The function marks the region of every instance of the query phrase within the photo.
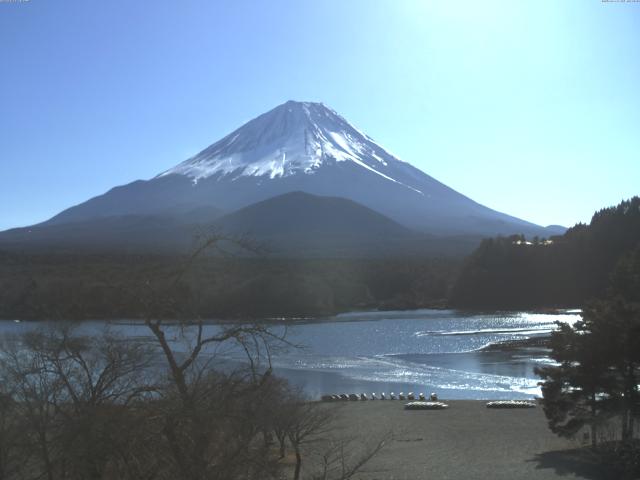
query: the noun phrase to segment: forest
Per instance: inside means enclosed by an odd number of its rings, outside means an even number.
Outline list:
[[[581,306],[588,300],[605,296],[614,270],[628,268],[634,255],[638,255],[640,247],[640,197],[634,197],[613,207],[602,209],[594,214],[589,224],[577,224],[561,236],[555,236],[548,239],[526,239],[520,235],[485,239],[465,261],[450,293],[450,305],[460,308],[479,309],[525,309]]]
[[[581,318],[573,324],[560,323],[549,339],[550,357],[554,363],[536,368],[536,372],[542,379],[543,408],[551,431],[562,437],[575,438],[581,434],[591,442],[588,457],[607,468],[614,478],[627,479],[640,478],[640,442],[639,435],[640,403],[640,294],[640,247],[623,255],[610,275],[609,285],[604,295],[583,303]]]
[[[275,257],[258,253],[250,255],[202,255],[182,280],[179,292],[170,291],[177,301],[190,306],[192,314],[202,318],[221,319],[321,316],[347,311],[379,309],[454,308],[474,310],[507,310],[579,307],[588,300],[605,296],[614,270],[628,268],[640,248],[640,197],[636,197],[596,212],[589,224],[577,224],[563,235],[549,238],[526,238],[520,235],[484,239],[470,256],[402,256],[378,258],[293,258]],[[0,319],[66,319],[142,318],[145,306],[140,300],[150,288],[159,291],[173,288],[166,281],[189,260],[189,255],[171,255],[108,253],[24,253],[0,251]]]
[[[203,318],[231,318],[329,315],[344,311],[370,309],[406,309],[443,306],[460,264],[458,258],[291,259],[260,257],[230,257],[202,256],[181,281],[180,292],[170,291],[177,301],[190,306],[193,314]],[[150,288],[160,291],[175,288],[167,282],[188,260],[187,256],[54,254],[28,254],[0,253],[0,319],[66,319],[142,318],[145,306],[140,300]]]

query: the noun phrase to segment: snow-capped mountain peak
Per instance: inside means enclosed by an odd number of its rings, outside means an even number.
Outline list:
[[[271,179],[299,174],[314,174],[319,168],[339,162],[351,162],[390,181],[403,184],[393,177],[393,164],[404,163],[392,155],[334,111],[321,103],[288,101],[249,122],[194,156],[158,176],[176,174],[188,176],[195,183],[202,179],[217,175],[221,177],[230,175],[234,178],[245,176],[266,177]]]
[[[120,186],[60,213],[48,221],[46,225],[58,225],[121,216],[126,216],[125,222],[138,222],[137,215],[176,218],[181,222],[209,223],[213,212],[224,212],[228,214],[269,199],[296,192],[323,197],[346,199],[387,217],[405,227],[435,235],[488,235],[521,233],[544,236],[548,233],[541,227],[490,209],[468,198],[408,163],[398,159],[325,105],[318,103],[289,101],[252,120],[191,158],[149,180],[139,180]],[[304,217],[305,207],[293,198],[285,203],[289,213]],[[254,227],[261,222],[270,223],[269,216],[259,209],[253,210],[251,224],[243,227]],[[325,209],[323,215],[328,219],[332,213]],[[301,223],[294,228],[305,228]]]

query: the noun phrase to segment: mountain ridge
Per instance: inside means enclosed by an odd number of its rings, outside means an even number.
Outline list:
[[[130,215],[112,216],[67,223],[18,228],[0,233],[0,248],[10,251],[62,253],[96,253],[114,251],[129,253],[151,253],[156,254],[189,253],[203,235],[222,234],[226,237],[244,239],[259,246],[265,255],[279,257],[304,258],[359,258],[425,256],[439,255],[454,256],[469,253],[479,241],[481,237],[437,237],[413,231],[378,213],[353,201],[338,197],[323,197],[301,192],[289,192],[223,215],[219,210],[199,209],[180,216],[160,215]],[[237,250],[237,255],[254,255],[251,251]],[[207,221],[202,221],[201,212],[207,213]],[[235,245],[228,246],[235,251]]]
[[[483,206],[393,155],[334,111],[321,103],[288,101],[246,123],[195,155],[147,180],[139,180],[117,187],[61,212],[38,226],[49,226],[99,221],[104,218],[121,216],[162,217],[188,217],[193,224],[210,222],[212,211],[229,214],[260,202],[292,192],[301,192],[321,197],[336,197],[351,201],[390,219],[408,229],[431,235],[448,236],[487,236],[517,234],[544,236],[559,233],[556,227],[546,228]]]

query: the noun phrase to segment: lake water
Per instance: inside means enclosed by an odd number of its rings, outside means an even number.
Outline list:
[[[274,371],[304,389],[309,396],[318,397],[323,394],[360,392],[437,392],[442,399],[523,399],[541,395],[534,367],[550,363],[547,350],[539,347],[500,348],[504,342],[549,335],[557,321],[573,323],[579,319],[579,311],[565,311],[554,314],[516,312],[485,314],[465,314],[451,310],[417,310],[398,312],[363,312],[338,315],[334,317],[287,323],[287,339],[305,348],[292,348],[276,354],[273,358]],[[109,322],[108,326],[130,336],[143,337],[148,335],[145,326],[129,322]],[[0,322],[0,333],[17,333],[43,325],[43,322],[6,322]],[[105,328],[106,322],[88,321],[80,327],[83,333],[92,333]],[[230,349],[217,352],[220,357],[231,363],[239,361],[239,353]],[[282,323],[274,322],[274,330],[282,329]],[[220,328],[212,324],[208,329]]]

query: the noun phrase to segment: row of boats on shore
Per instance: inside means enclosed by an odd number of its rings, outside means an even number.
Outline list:
[[[409,392],[406,396],[402,391],[397,396],[393,391],[388,396],[383,392],[378,396],[375,392],[369,396],[364,393],[358,394],[354,393],[348,394],[343,394],[323,395],[320,399],[324,402],[355,401],[384,400],[409,400],[409,403],[405,404],[405,409],[411,410],[434,409],[441,409],[448,408],[447,404],[438,401],[438,396],[434,393],[430,394],[428,401],[424,393],[420,393],[416,396],[413,392]],[[536,407],[536,401],[518,400],[488,401],[485,407],[495,409],[532,408]]]
[[[366,393],[356,394],[357,393],[346,394],[322,395],[321,400],[325,402],[340,401],[363,401],[380,399],[381,400],[415,400],[426,401],[425,393],[420,393],[416,396],[413,392],[409,392],[406,396],[403,391],[397,395],[392,391],[387,398],[386,392],[382,392],[379,397],[376,393],[371,393],[370,397]],[[431,393],[429,397],[429,401],[438,401],[437,393]]]

